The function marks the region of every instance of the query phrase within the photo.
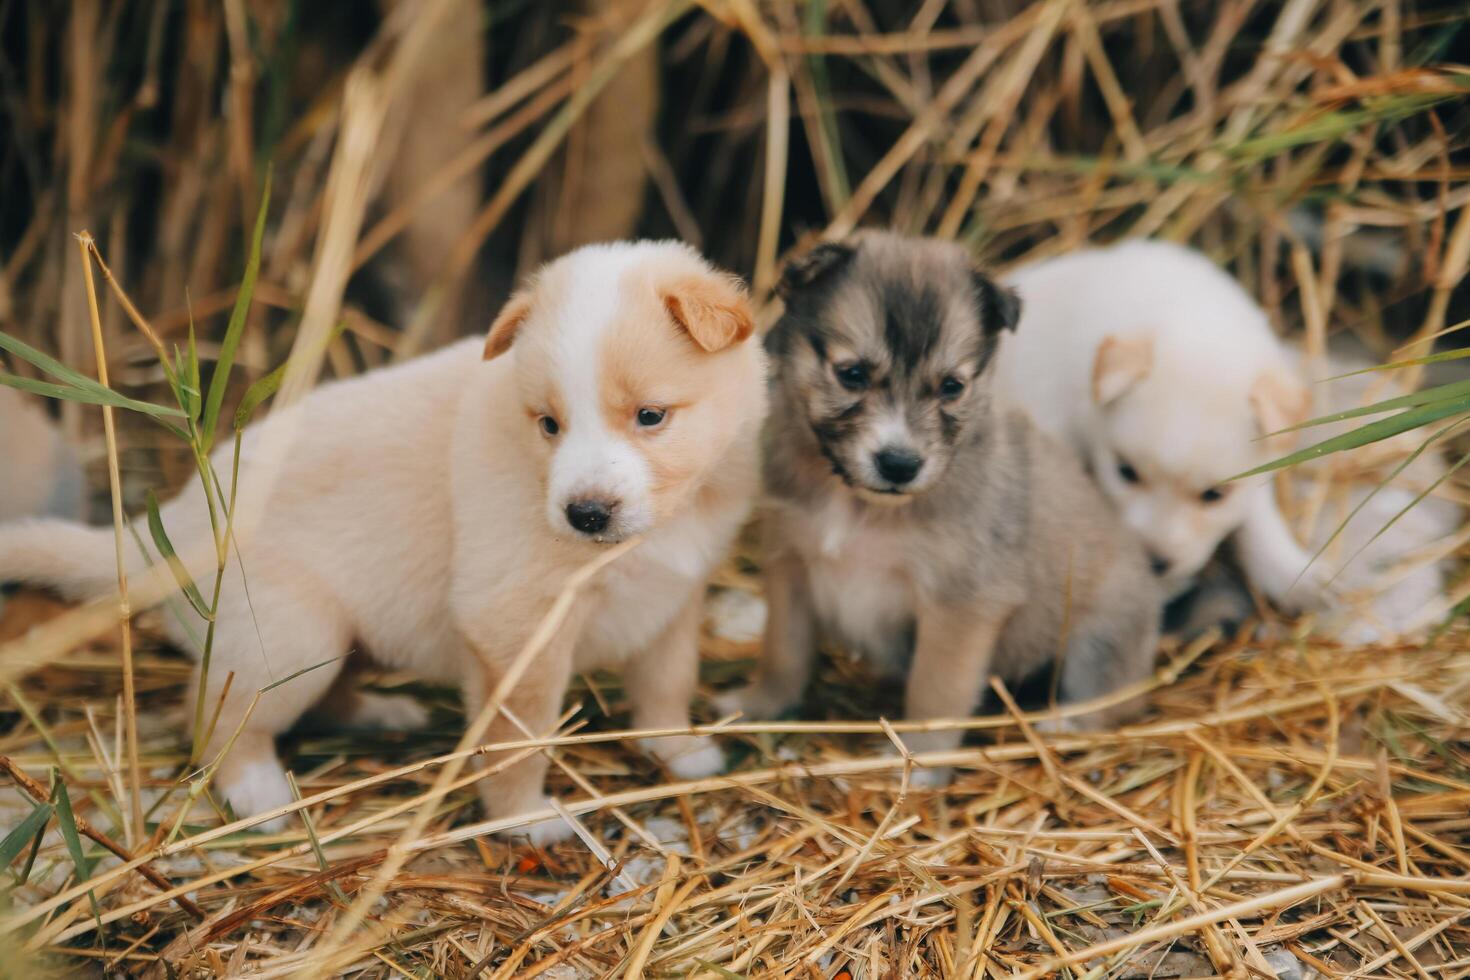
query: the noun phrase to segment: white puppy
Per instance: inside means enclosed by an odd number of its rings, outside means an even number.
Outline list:
[[[0,523],[37,515],[51,515],[79,519],[83,516],[86,486],[81,468],[58,428],[48,418],[35,397],[0,385]]]
[[[1250,580],[1277,603],[1316,607],[1323,598],[1312,579],[1296,582],[1311,559],[1281,517],[1268,478],[1228,484],[1225,480],[1271,459],[1282,446],[1259,438],[1306,419],[1311,393],[1295,375],[1264,314],[1239,285],[1200,254],[1163,242],[1134,241],[1106,249],[1081,251],[1019,269],[1008,278],[1022,298],[1023,327],[1002,341],[997,374],[1003,396],[1026,408],[1044,430],[1063,440],[1084,458],[1105,493],[1144,542],[1170,595],[1184,591],[1224,538],[1235,533],[1240,558]]]
[[[246,435],[240,499],[253,493],[262,449],[280,428],[300,423],[257,530],[243,541],[226,581],[205,701],[212,711],[228,673],[236,675],[209,749],[216,754],[236,728],[256,691],[303,668],[338,658],[360,643],[378,663],[461,685],[473,718],[575,571],[596,557],[604,544],[640,535],[642,542],[602,571],[506,702],[510,712],[538,735],[553,728],[573,671],[621,665],[638,727],[685,727],[697,671],[697,636],[706,578],[746,519],[758,484],[758,437],[765,406],[764,359],[741,287],[679,243],[626,243],[582,248],[550,264],[505,306],[484,342],[471,339],[405,365],[329,385]],[[342,665],[335,660],[264,695],[218,773],[218,783],[238,813],[255,815],[292,799],[272,741],[331,690]],[[0,577],[56,585],[75,595],[104,592],[110,583],[112,532],[45,520],[0,531]],[[544,756],[534,756],[479,784],[492,818],[522,813],[543,806]],[[721,754],[710,742],[687,737],[652,741],[647,747],[681,777],[710,774],[723,766]],[[208,536],[206,508],[197,488],[165,505],[162,519],[176,541]],[[418,712],[393,699],[355,694],[340,711],[344,722],[411,721]],[[486,737],[491,743],[523,737],[503,712]],[[558,823],[532,828],[538,841],[562,836],[566,828]],[[210,566],[190,569],[198,582],[213,579]],[[193,649],[183,629],[174,628],[173,640]]]
[[[1330,584],[1336,565],[1312,560],[1282,515],[1270,478],[1223,482],[1292,449],[1292,438],[1261,438],[1306,419],[1315,407],[1294,355],[1276,338],[1264,313],[1238,283],[1198,252],[1164,242],[1132,241],[1109,248],[1083,251],[1023,267],[1008,278],[1022,298],[1023,325],[1003,339],[997,376],[1003,397],[1024,406],[1043,429],[1061,438],[1085,459],[1103,490],[1150,550],[1155,570],[1171,595],[1185,591],[1222,541],[1231,536],[1247,579],[1275,602],[1289,609],[1343,610],[1346,590],[1367,584],[1360,571]],[[1422,543],[1433,529],[1416,528],[1413,534],[1380,542],[1365,559],[1380,570],[1386,556],[1401,555]],[[1319,547],[1337,525],[1312,528],[1308,540]],[[1344,541],[1344,560],[1371,535],[1371,531]],[[1318,409],[1353,400],[1344,388]],[[1386,633],[1405,628],[1405,616],[1393,613]],[[1392,493],[1370,509],[1377,513],[1401,498]],[[1353,525],[1363,529],[1371,519],[1367,511]],[[1426,599],[1427,580],[1421,576],[1416,589]],[[1347,617],[1338,617],[1335,633],[1346,629]]]

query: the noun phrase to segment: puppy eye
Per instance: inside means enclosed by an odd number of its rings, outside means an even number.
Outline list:
[[[834,372],[840,384],[845,388],[851,391],[861,391],[867,388],[870,382],[868,367],[861,362],[850,362],[844,364],[834,365]]]
[[[1134,484],[1141,482],[1140,476],[1136,469],[1127,461],[1119,460],[1117,468],[1118,475],[1127,483]]]
[[[947,400],[951,400],[957,397],[965,391],[965,383],[953,375],[949,375],[942,379],[939,388],[939,393],[941,397]]]
[[[560,429],[559,422],[553,417],[549,415],[540,415],[537,420],[540,428],[544,435],[548,437],[554,437],[559,433]]]
[[[667,414],[666,409],[651,407],[643,407],[636,412],[636,421],[639,426],[645,428],[656,428],[665,421]]]
[[[1208,504],[1217,502],[1223,499],[1227,495],[1229,488],[1221,486],[1217,486],[1207,488],[1199,494],[1199,499],[1203,502]]]

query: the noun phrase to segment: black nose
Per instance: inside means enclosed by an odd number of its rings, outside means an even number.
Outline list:
[[[875,465],[880,476],[885,480],[896,485],[906,484],[913,480],[923,466],[923,459],[911,451],[899,449],[882,449],[875,455]]]
[[[1161,577],[1169,571],[1171,564],[1169,560],[1152,553],[1149,556],[1150,567],[1154,575]]]
[[[565,511],[569,524],[578,531],[589,534],[593,534],[603,531],[609,523],[615,505],[599,500],[577,500],[568,504]]]

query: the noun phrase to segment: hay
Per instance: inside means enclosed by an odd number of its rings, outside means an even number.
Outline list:
[[[457,721],[415,737],[304,736],[294,747],[304,821],[278,837],[251,834],[196,805],[181,838],[142,850],[134,868],[111,859],[66,888],[66,851],[50,838],[3,924],[25,952],[75,957],[123,955],[140,968],[166,958],[177,972],[298,975],[399,848],[412,860],[395,869],[339,970],[520,977],[565,966],[568,975],[624,975],[636,957],[655,975],[756,975],[798,967],[828,976],[1049,975],[1065,964],[1115,975],[1239,975],[1317,969],[1329,975],[1394,965],[1432,976],[1464,976],[1470,932],[1470,776],[1462,746],[1470,652],[1458,636],[1429,649],[1342,650],[1285,635],[1279,641],[1218,643],[1178,679],[1161,670],[1154,717],[1112,736],[1029,739],[1018,728],[1028,716],[995,715],[960,724],[985,730],[977,745],[928,757],[893,756],[883,723],[717,724],[711,728],[743,759],[729,777],[669,783],[631,745],[642,733],[620,731],[616,691],[601,687],[612,716],[590,710],[599,729],[493,748],[555,747],[554,796],[609,853],[603,859],[576,840],[541,853],[484,834],[523,821],[474,822],[473,774],[445,783]],[[52,707],[49,723],[1,739],[5,767],[44,773],[60,751],[73,795],[115,786],[119,746],[88,738],[81,703],[110,703],[120,679],[113,660],[52,667],[26,680],[23,697]],[[166,677],[143,692],[142,715],[154,718],[182,709],[182,664],[143,652],[139,674]],[[154,725],[142,741],[151,794],[166,792],[185,756],[168,727]],[[946,792],[905,790],[907,766],[957,765],[956,783]],[[713,636],[706,645],[716,674],[755,650]],[[817,689],[863,687],[857,666],[833,660]],[[150,866],[174,883],[168,892],[136,876]],[[208,918],[196,923],[174,898],[197,900]],[[85,894],[99,894],[103,941]],[[1175,655],[1182,668],[1203,644]]]
[[[1288,623],[1166,650],[1145,720],[1108,737],[1040,736],[1004,688],[964,749],[930,756],[898,756],[883,686],[840,655],[825,661],[800,723],[707,719],[735,762],[730,776],[677,784],[634,750],[628,731],[615,678],[587,677],[558,732],[482,747],[453,695],[387,677],[434,707],[436,727],[414,735],[293,734],[286,748],[302,794],[286,834],[256,835],[199,791],[182,744],[186,667],[140,618],[130,653],[119,642],[115,601],[68,611],[25,593],[8,599],[0,645],[5,832],[40,810],[49,828],[37,847],[17,838],[0,920],[1,972],[32,975],[701,976],[1470,976],[1470,637],[1457,625],[1425,645],[1341,650]],[[482,275],[502,290],[544,226],[565,229],[556,180],[576,181],[575,200],[596,200],[596,162],[578,158],[578,127],[619,108],[597,97],[624,66],[657,48],[665,76],[659,131],[629,133],[654,189],[633,232],[685,235],[767,291],[783,250],[872,221],[960,237],[997,266],[1131,234],[1189,240],[1229,265],[1283,327],[1318,349],[1329,333],[1350,332],[1376,353],[1420,352],[1465,312],[1460,284],[1470,263],[1470,186],[1465,182],[1466,70],[1441,61],[1466,12],[1344,0],[1198,4],[1167,0],[884,2],[590,2],[569,28],[552,5],[515,5],[490,27],[494,87],[462,110],[434,171],[385,181],[419,71],[434,61],[438,32],[467,30],[463,3],[395,4],[358,51],[343,53],[300,27],[290,4],[75,4],[70,21],[51,24],[40,1],[0,10],[10,58],[42,50],[62,59],[56,81],[30,63],[0,65],[20,96],[0,107],[19,139],[0,147],[0,192],[28,203],[0,219],[0,327],[83,366],[92,330],[117,386],[144,398],[162,391],[153,352],[195,323],[205,352],[221,333],[267,158],[281,185],[239,363],[253,376],[305,349],[299,392],[316,370],[348,375],[478,327],[483,310],[451,299]],[[554,809],[580,836],[542,853],[488,834],[517,822],[481,821],[466,760],[492,750],[551,751]],[[393,262],[419,211],[488,161],[494,184],[479,212],[413,246],[442,247],[437,280],[414,282],[400,316],[372,306],[348,278]],[[193,461],[123,412],[114,448],[88,410],[66,418],[135,509],[144,489],[187,480]],[[745,673],[755,645],[713,630],[705,636],[706,685],[724,686]],[[110,290],[86,316],[88,254],[70,236],[91,227]],[[758,593],[758,555],[745,554],[722,575],[723,598]],[[956,765],[948,791],[909,789],[913,765]],[[156,603],[173,585],[163,571],[129,584],[134,607]],[[293,44],[316,45],[316,77],[282,59]],[[372,203],[383,184],[409,193]]]

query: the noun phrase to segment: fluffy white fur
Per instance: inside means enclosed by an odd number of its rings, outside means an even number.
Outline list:
[[[57,426],[47,417],[38,398],[0,385],[0,523],[36,515],[50,515],[80,519],[84,513],[85,482],[80,466]]]
[[[1223,539],[1232,538],[1249,581],[1282,607],[1324,611],[1337,632],[1346,629],[1345,592],[1364,583],[1357,571],[1331,582],[1336,566],[1323,560],[1309,566],[1314,549],[1303,546],[1283,516],[1270,478],[1223,482],[1292,448],[1291,440],[1261,438],[1307,418],[1315,406],[1293,358],[1273,333],[1264,313],[1239,284],[1198,252],[1163,242],[1135,241],[1105,249],[1087,250],[1026,266],[1008,277],[1022,298],[1022,325],[1003,340],[997,377],[1004,397],[1025,407],[1043,429],[1062,439],[1084,458],[1109,499],[1147,546],[1170,593],[1183,592]],[[1405,553],[1445,530],[1455,518],[1436,511],[1429,527],[1420,527],[1422,515],[1378,543],[1359,570]],[[1393,610],[1408,601],[1399,593],[1374,604],[1385,633],[1406,629],[1409,619]],[[1433,567],[1413,581],[1421,606],[1443,585]],[[1327,410],[1349,394],[1330,391],[1317,408]],[[1369,507],[1374,513],[1403,500],[1391,493]],[[1318,542],[1336,526],[1335,522],[1304,539]],[[1344,541],[1345,558],[1367,535]],[[1374,518],[1366,511],[1353,525],[1365,529]]]
[[[257,531],[242,540],[225,582],[206,699],[212,711],[227,673],[236,675],[208,753],[219,752],[257,690],[306,667],[333,660],[264,695],[219,771],[216,783],[240,814],[262,813],[292,799],[272,739],[330,693],[336,723],[413,722],[422,716],[413,704],[335,690],[343,655],[360,644],[376,662],[464,688],[468,716],[474,716],[573,573],[597,555],[605,538],[642,534],[644,541],[601,572],[564,627],[515,688],[506,706],[537,735],[552,729],[573,671],[621,665],[637,726],[685,727],[697,671],[697,635],[705,580],[748,514],[757,484],[757,437],[764,409],[764,360],[739,289],[685,246],[669,243],[622,243],[581,249],[551,264],[506,307],[487,344],[473,338],[407,364],[324,386],[287,413],[272,416],[245,435],[240,496],[259,493],[258,456],[276,429],[300,421]],[[0,530],[0,579],[25,579],[79,596],[107,591],[111,576],[112,533],[44,520]],[[482,798],[492,818],[542,807],[545,756],[534,756],[480,782]],[[702,739],[657,740],[648,747],[682,777],[709,774],[724,765],[718,749]],[[613,534],[595,539],[569,527],[565,503],[579,493],[617,503]],[[203,496],[192,488],[163,508],[163,520],[176,543],[208,536]],[[614,395],[670,409],[659,431],[642,432]],[[631,380],[617,368],[635,344],[648,372]],[[521,738],[520,731],[503,714],[485,737],[490,742]],[[720,347],[708,341],[706,315],[735,323]],[[557,438],[546,436],[539,419],[554,407],[561,425]],[[531,829],[539,842],[568,831],[560,822]],[[190,568],[199,582],[213,579],[210,564]],[[172,628],[173,641],[194,649],[183,629]]]

